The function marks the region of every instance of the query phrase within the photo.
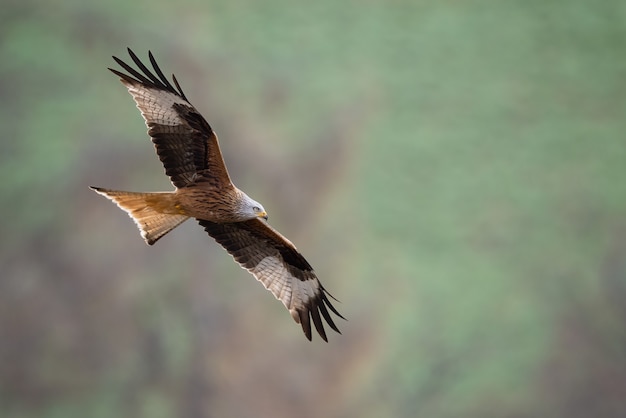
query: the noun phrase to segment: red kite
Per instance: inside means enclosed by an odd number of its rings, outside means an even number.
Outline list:
[[[140,72],[116,57],[112,57],[128,74],[109,68],[127,88],[145,120],[152,142],[169,178],[175,187],[175,191],[146,193],[120,191],[91,187],[95,191],[113,201],[135,221],[145,241],[151,245],[189,218],[196,218],[201,226],[245,269],[264,285],[289,311],[293,319],[302,326],[305,336],[311,341],[311,320],[322,339],[328,341],[322,319],[336,332],[340,333],[328,310],[345,319],[330,302],[328,293],[320,282],[311,266],[291,242],[268,224],[266,211],[261,204],[251,198],[232,183],[220,151],[217,136],[208,123],[188,100],[174,76],[172,85],[164,75],[150,52],[149,59],[156,75],[144,65],[132,51],[127,50]]]

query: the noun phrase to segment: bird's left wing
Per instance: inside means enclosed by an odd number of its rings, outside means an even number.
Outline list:
[[[201,179],[217,182],[221,185],[231,183],[229,176],[220,151],[217,136],[207,122],[187,99],[175,77],[172,76],[175,88],[164,75],[150,52],[149,57],[154,73],[144,65],[132,50],[128,49],[129,54],[139,71],[116,57],[112,57],[128,74],[109,68],[115,74],[119,76],[131,95],[145,120],[149,134],[167,174],[175,186],[179,188],[188,186]]]
[[[220,224],[198,219],[200,225],[204,227],[208,234],[227,250],[240,265],[254,275],[290,312],[294,320],[301,325],[306,337],[311,341],[311,320],[323,340],[327,341],[322,319],[323,318],[333,330],[340,333],[329,313],[329,309],[338,316],[344,319],[331,303],[328,296],[330,296],[321,284],[312,268],[291,242],[261,219],[254,219],[243,222]]]

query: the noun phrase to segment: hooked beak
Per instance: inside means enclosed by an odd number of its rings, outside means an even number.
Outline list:
[[[264,211],[262,211],[257,214],[258,217],[262,218],[267,221],[268,220],[268,216],[266,212]]]

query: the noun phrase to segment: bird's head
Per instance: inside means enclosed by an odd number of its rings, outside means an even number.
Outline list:
[[[243,203],[242,208],[243,215],[248,219],[261,218],[267,221],[268,216],[266,211],[262,205],[258,202],[252,199],[244,193],[242,192],[244,198],[242,202]]]
[[[256,217],[262,218],[267,221],[268,220],[268,216],[266,211],[265,210],[262,205],[258,204],[254,206],[253,205],[252,209]]]

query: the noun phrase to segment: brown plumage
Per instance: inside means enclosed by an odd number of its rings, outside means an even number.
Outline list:
[[[296,323],[300,323],[307,338],[311,341],[311,321],[321,337],[327,342],[324,321],[335,331],[339,332],[328,310],[343,318],[330,302],[328,295],[311,266],[292,243],[267,223],[267,215],[262,205],[249,197],[232,183],[220,151],[217,137],[211,127],[190,103],[173,75],[173,86],[163,74],[150,52],[149,59],[156,75],[144,65],[129,48],[129,54],[139,71],[117,58],[112,57],[129,74],[113,69],[108,69],[119,76],[133,98],[144,119],[158,155],[176,190],[170,192],[143,193],[119,191],[90,187],[95,191],[113,201],[131,216],[139,228],[145,241],[151,245],[187,219],[196,218],[210,236],[226,249],[241,266],[246,269],[286,306]]]

